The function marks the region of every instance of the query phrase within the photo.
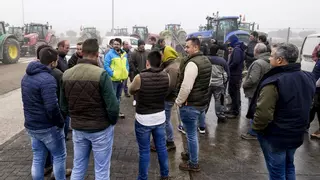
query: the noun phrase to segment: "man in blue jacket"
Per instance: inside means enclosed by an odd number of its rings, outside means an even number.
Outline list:
[[[122,40],[118,38],[115,38],[113,44],[113,49],[110,49],[108,53],[107,53],[105,57],[104,68],[107,72],[111,78],[114,90],[115,93],[118,101],[120,104],[120,99],[122,91],[123,86],[123,82],[128,78],[129,72],[129,64],[127,56],[127,54],[123,49],[122,51],[121,46]],[[122,119],[125,117],[123,113],[120,112],[119,115]]]
[[[244,54],[245,49],[245,45],[241,42],[239,40],[237,36],[236,35],[232,35],[229,39],[230,46],[233,48],[230,58],[228,62],[229,67],[230,71],[229,87],[228,88],[229,93],[232,100],[232,104],[231,109],[226,115],[227,118],[235,118],[239,116],[239,113],[241,105],[241,97],[240,92],[242,77],[242,73],[244,66],[245,52]]]
[[[258,133],[258,139],[265,158],[270,180],[278,180],[282,179],[291,180],[296,180],[294,161],[294,155],[297,149],[303,144],[305,131],[308,125],[310,108],[316,88],[314,76],[309,72],[301,71],[301,64],[296,62],[299,55],[299,51],[297,47],[292,44],[281,43],[273,45],[270,58],[270,62],[272,69],[265,74],[260,81],[248,109],[247,119],[253,119],[252,129]]]
[[[57,94],[57,84],[55,78],[50,74],[53,68],[57,67],[58,55],[58,51],[48,47],[40,50],[40,61],[31,62],[26,69],[26,74],[23,78],[21,84],[22,97],[25,121],[24,125],[31,139],[31,144],[33,152],[32,175],[33,179],[44,179],[44,168],[46,159],[46,155],[49,151],[53,158],[54,175],[56,179],[65,179],[66,171],[66,150],[65,137],[63,128],[64,124],[64,118],[61,113],[59,108]]]

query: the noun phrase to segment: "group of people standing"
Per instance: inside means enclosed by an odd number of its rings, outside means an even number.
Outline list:
[[[177,52],[171,47],[166,45],[164,39],[159,39],[157,45],[155,38],[150,39],[154,42],[151,51],[144,50],[145,42],[139,40],[137,49],[131,52],[127,43],[117,38],[111,41],[103,62],[99,62],[99,46],[96,39],[88,39],[82,43],[78,43],[76,54],[67,63],[65,56],[70,46],[67,41],[61,41],[56,50],[49,46],[38,47],[38,60],[30,63],[23,78],[21,87],[25,118],[25,126],[31,139],[33,154],[32,175],[34,179],[43,179],[46,161],[53,160],[53,173],[56,179],[65,179],[68,174],[75,180],[84,179],[88,165],[91,149],[94,155],[96,179],[110,179],[110,169],[114,132],[114,128],[119,117],[126,117],[120,111],[120,103],[122,92],[129,78],[131,82],[125,93],[126,97],[134,96],[133,105],[136,109],[135,118],[135,132],[139,150],[139,180],[148,179],[148,172],[151,150],[156,151],[159,159],[161,180],[169,179],[168,151],[175,149],[171,112],[173,105],[177,108],[181,126],[179,130],[186,133],[187,143],[187,150],[181,153],[182,161],[179,166],[180,170],[200,172],[198,131],[205,134],[205,121],[212,95],[215,99],[215,111],[219,123],[239,116],[241,107],[240,90],[242,83],[242,74],[245,61],[248,71],[243,86],[250,105],[247,116],[251,121],[251,131],[256,133],[266,160],[271,179],[295,176],[293,161],[294,152],[303,143],[303,135],[309,122],[309,113],[315,91],[315,79],[311,74],[300,70],[300,64],[295,63],[298,57],[298,48],[291,44],[278,44],[271,47],[266,44],[266,39],[252,32],[250,41],[259,38],[260,42],[246,46],[234,35],[227,40],[231,49],[228,60],[218,56],[219,45],[213,44],[209,50],[209,54],[204,55],[201,51],[201,41],[197,38],[193,37],[186,40],[185,50],[188,56],[179,59]],[[73,134],[74,156],[72,173],[66,169],[66,140],[70,119]],[[227,111],[224,101],[227,90],[232,98],[232,107]],[[154,139],[150,144],[151,134]]]

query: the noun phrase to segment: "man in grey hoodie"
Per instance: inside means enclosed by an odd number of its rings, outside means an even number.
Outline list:
[[[243,83],[243,86],[245,97],[247,97],[249,101],[248,105],[249,104],[250,104],[259,82],[263,75],[269,71],[271,67],[270,64],[269,57],[270,59],[270,52],[268,52],[268,50],[267,46],[263,43],[259,43],[255,46],[254,51],[254,57],[258,59],[252,63],[248,69],[248,73]],[[242,139],[251,140],[257,139],[256,134],[256,133],[252,131],[251,124],[252,124],[252,120],[250,120],[250,127],[248,132],[244,134],[240,135]]]

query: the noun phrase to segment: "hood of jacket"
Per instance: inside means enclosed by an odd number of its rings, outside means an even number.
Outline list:
[[[26,73],[29,75],[34,75],[39,73],[46,72],[50,73],[51,72],[51,68],[50,70],[46,65],[42,64],[38,61],[34,61],[34,62],[29,63],[28,67],[26,69]]]
[[[271,55],[270,52],[267,52],[259,54],[259,55],[255,58],[264,60],[269,63],[270,63],[270,60],[269,59]]]
[[[237,47],[241,48],[244,52],[245,51],[247,47],[243,42],[239,41],[234,44],[234,48]]]

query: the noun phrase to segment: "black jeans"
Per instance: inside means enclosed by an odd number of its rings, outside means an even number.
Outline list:
[[[230,78],[228,91],[232,101],[232,104],[230,113],[238,116],[241,105],[241,96],[240,92],[242,77],[240,76],[231,76]]]

